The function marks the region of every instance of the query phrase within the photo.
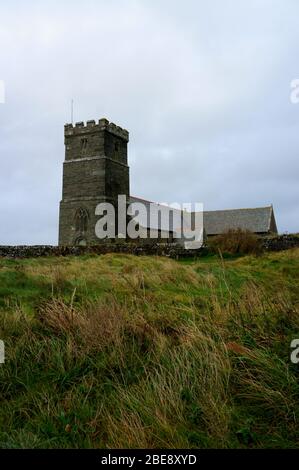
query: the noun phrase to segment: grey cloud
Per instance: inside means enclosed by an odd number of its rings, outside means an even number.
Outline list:
[[[297,64],[299,35],[297,24],[299,5],[294,1],[253,0],[249,3],[237,0],[191,1],[86,1],[83,9],[82,2],[50,1],[12,2],[0,6],[1,23],[0,38],[0,78],[6,81],[6,104],[0,106],[0,155],[1,159],[0,244],[31,243],[57,243],[58,205],[61,194],[61,179],[63,155],[63,124],[70,120],[70,100],[74,98],[75,120],[84,120],[105,117],[128,129],[131,137],[129,149],[132,194],[158,201],[202,201],[207,209],[259,206],[273,202],[280,231],[298,231],[298,183],[299,107],[289,103],[290,81],[299,76],[299,69]]]

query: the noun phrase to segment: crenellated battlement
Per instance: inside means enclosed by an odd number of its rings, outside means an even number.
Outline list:
[[[75,123],[75,125],[71,124],[65,124],[64,128],[64,132],[65,136],[79,135],[87,133],[91,131],[99,130],[100,131],[105,130],[123,139],[127,142],[129,141],[129,133],[127,130],[120,127],[104,118],[98,120],[98,123],[94,120],[87,120],[86,124],[82,121]]]

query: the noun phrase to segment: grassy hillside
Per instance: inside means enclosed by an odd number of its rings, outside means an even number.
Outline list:
[[[299,447],[299,365],[290,364],[290,341],[299,336],[299,249],[282,253],[222,260],[217,257],[207,257],[197,261],[174,261],[163,258],[115,255],[19,260],[0,260],[0,338],[6,341],[6,363],[0,366],[0,447],[148,447],[153,448],[232,447]]]

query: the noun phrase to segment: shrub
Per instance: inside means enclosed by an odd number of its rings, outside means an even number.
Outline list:
[[[233,254],[259,254],[262,249],[260,241],[257,235],[247,230],[237,229],[229,229],[228,231],[222,234],[217,236],[210,241],[209,245],[213,252],[217,252]]]

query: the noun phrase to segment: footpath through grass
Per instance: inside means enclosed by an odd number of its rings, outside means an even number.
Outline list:
[[[0,259],[0,339],[5,340],[6,362],[0,365],[0,448],[83,448],[87,447],[100,448],[172,448],[299,447],[299,366],[290,362],[290,341],[299,336],[299,249],[281,253],[225,259],[211,256],[195,261],[176,261],[163,258],[116,255],[51,258],[9,261]]]

